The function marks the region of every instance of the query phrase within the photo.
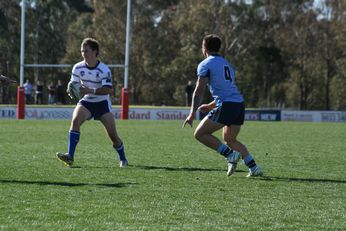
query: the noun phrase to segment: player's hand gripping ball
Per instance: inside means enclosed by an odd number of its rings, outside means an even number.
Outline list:
[[[67,86],[67,92],[71,99],[75,101],[79,101],[82,97],[80,93],[80,88],[81,86],[80,82],[78,82],[70,81]]]

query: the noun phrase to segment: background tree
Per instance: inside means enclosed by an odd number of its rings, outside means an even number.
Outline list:
[[[341,87],[346,84],[345,33],[345,15],[346,5],[345,1],[283,0],[255,0],[251,1],[241,0],[234,1],[216,0],[132,0],[132,33],[129,83],[131,104],[184,105],[184,87],[189,80],[196,82],[196,67],[203,58],[201,51],[201,42],[204,35],[211,33],[219,34],[223,41],[221,53],[233,64],[236,70],[238,86],[246,98],[248,107],[276,108],[325,109],[346,110],[345,88]],[[122,0],[78,0],[74,1],[38,0],[28,1],[25,63],[75,63],[81,60],[80,43],[84,37],[93,37],[99,40],[101,44],[100,59],[108,64],[123,64],[125,55],[125,35],[127,2]],[[20,8],[19,1],[2,0],[0,4],[0,48],[1,72],[18,77],[19,68]],[[45,81],[61,79],[66,83],[69,79],[71,69],[25,69],[25,76],[31,80],[39,78]],[[115,84],[115,98],[120,99],[120,91],[123,81],[123,68],[112,68]],[[15,87],[0,89],[1,102],[15,102]],[[206,101],[211,100],[207,95]]]
[[[332,87],[334,82],[343,82],[344,76],[341,63],[345,60],[346,56],[345,50],[346,48],[345,40],[340,35],[346,32],[344,27],[345,17],[344,13],[346,9],[346,3],[341,1],[325,1],[325,5],[319,9],[319,24],[317,36],[319,41],[318,51],[321,62],[322,69],[321,71],[324,88],[320,90],[324,95],[322,102],[321,108],[328,110],[332,108],[333,103],[336,107],[337,102],[332,103],[332,94],[342,92],[341,94],[345,93],[341,85]]]
[[[0,62],[0,73],[15,78],[18,82],[19,78],[19,60],[20,48],[19,46],[20,42],[20,9],[19,4],[15,1],[8,0],[0,1]],[[15,103],[15,98],[16,90],[15,86],[0,86],[0,103]]]

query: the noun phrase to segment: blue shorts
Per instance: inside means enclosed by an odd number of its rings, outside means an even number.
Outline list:
[[[234,125],[243,125],[244,123],[245,111],[245,106],[243,102],[239,103],[235,102],[224,102],[217,106],[208,113],[208,118],[215,122],[223,124],[227,126]]]
[[[81,100],[77,103],[80,105],[84,106],[91,114],[91,119],[92,117],[96,120],[99,120],[101,116],[109,112],[111,112],[111,104],[108,100],[104,100],[99,102],[90,102],[83,100]]]

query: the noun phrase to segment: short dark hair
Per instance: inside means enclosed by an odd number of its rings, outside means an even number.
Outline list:
[[[87,45],[94,51],[96,50],[97,51],[96,55],[100,54],[99,53],[99,44],[97,40],[92,38],[85,38],[82,42],[81,46],[83,46]]]
[[[208,34],[210,35],[206,35],[203,40],[205,48],[210,52],[219,52],[221,45],[221,40],[217,35],[213,34]]]

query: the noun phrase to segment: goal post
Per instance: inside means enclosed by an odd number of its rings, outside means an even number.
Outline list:
[[[125,55],[125,60],[124,79],[124,86],[122,90],[122,102],[121,119],[126,120],[128,119],[129,103],[128,81],[129,65],[130,49],[131,35],[130,37],[131,31],[131,0],[127,0],[127,11],[126,36]]]
[[[25,20],[26,0],[21,0],[21,37],[20,60],[20,83],[17,89],[17,119],[25,119],[25,103],[24,80],[24,67],[46,68],[47,67],[60,68],[73,67],[69,64],[25,64],[24,60],[25,50]],[[106,65],[112,68],[124,68],[124,87],[122,88],[121,99],[122,110],[121,111],[121,119],[126,120],[128,119],[129,101],[128,80],[129,70],[130,50],[131,28],[131,0],[127,0],[127,8],[126,31],[125,58],[124,64],[112,64]]]
[[[20,81],[19,85],[17,89],[17,116],[16,114],[17,119],[25,119],[25,96],[23,84],[24,84],[24,56],[25,36],[25,14],[26,0],[23,0],[21,3],[21,39],[20,58]]]

